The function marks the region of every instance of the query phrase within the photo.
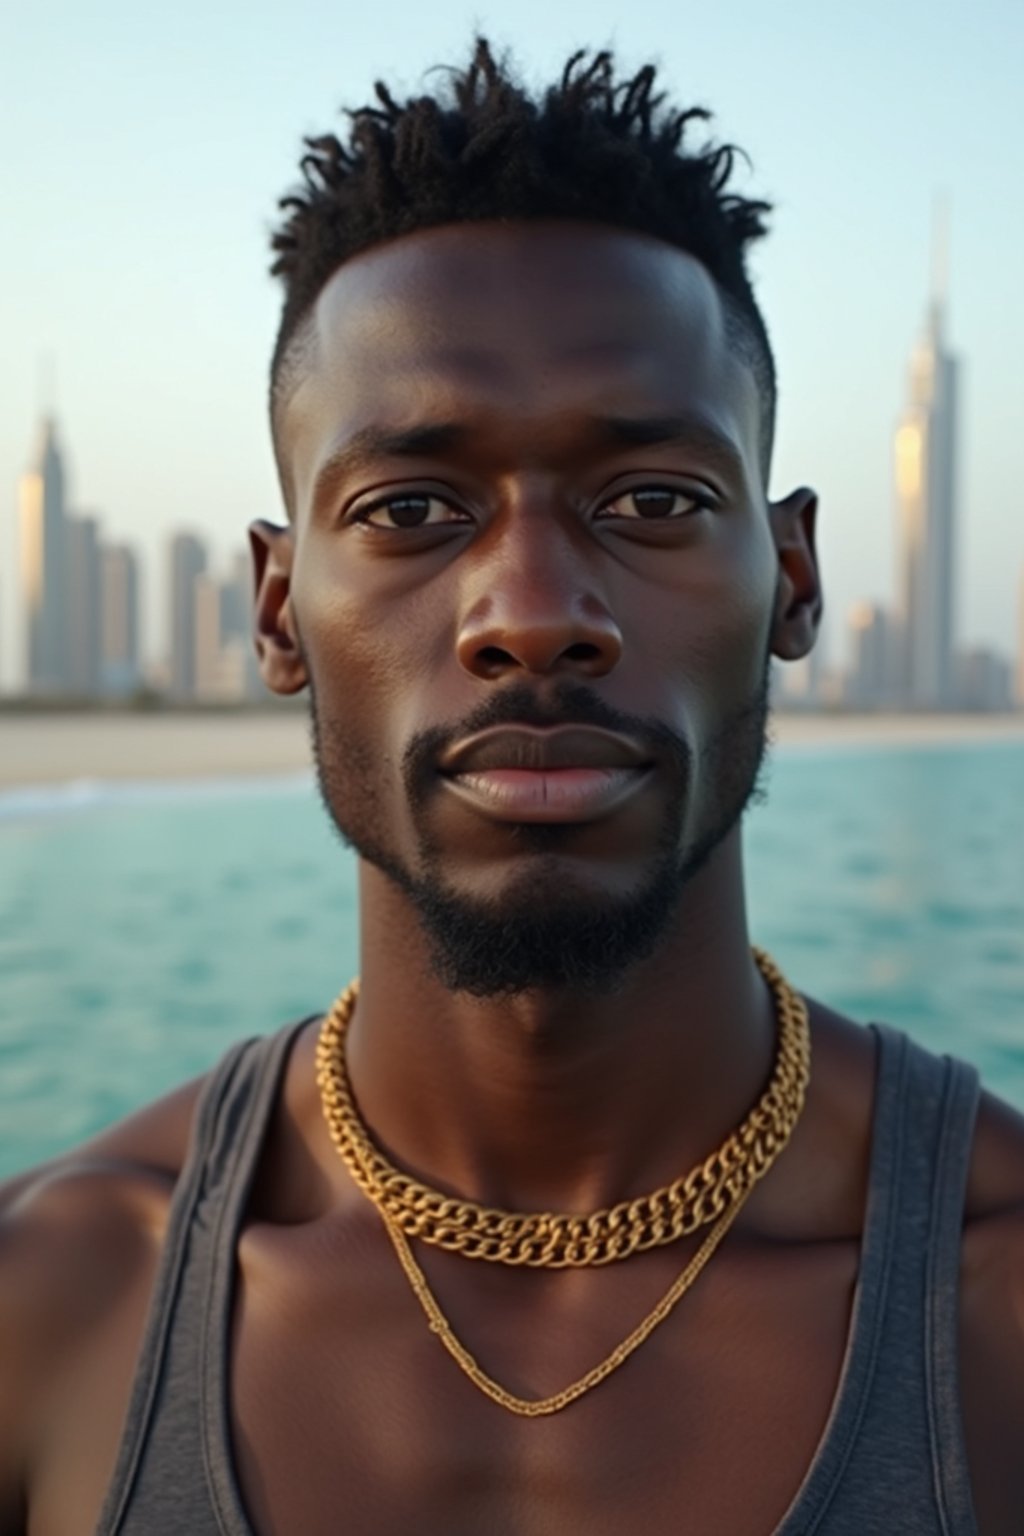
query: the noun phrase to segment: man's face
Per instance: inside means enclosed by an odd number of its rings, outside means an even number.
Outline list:
[[[602,228],[551,222],[448,226],[410,236],[352,259],[329,281],[314,310],[312,359],[280,422],[282,460],[293,498],[293,526],[276,553],[288,582],[279,626],[295,643],[288,688],[310,682],[319,779],[327,808],[343,836],[408,894],[447,985],[483,994],[562,985],[605,986],[654,947],[678,911],[680,891],[734,830],[755,785],[764,747],[768,661],[778,617],[779,561],[759,471],[759,404],[752,376],[727,345],[719,293],[700,264],[661,242]]]

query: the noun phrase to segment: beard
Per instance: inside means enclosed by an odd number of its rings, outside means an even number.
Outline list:
[[[343,841],[384,873],[408,896],[428,944],[433,971],[447,989],[483,998],[507,996],[537,989],[605,993],[622,985],[630,968],[653,954],[670,925],[684,889],[738,823],[749,803],[763,796],[762,777],[768,745],[769,669],[766,661],[760,685],[746,702],[731,712],[705,744],[695,765],[689,744],[660,721],[645,720],[613,710],[583,685],[561,686],[542,710],[533,691],[519,685],[494,696],[457,726],[420,733],[410,743],[402,762],[402,778],[418,841],[416,868],[406,863],[388,835],[389,815],[380,795],[381,759],[339,722],[322,717],[311,682],[311,730],[319,790],[326,809]],[[574,827],[530,824],[515,828],[518,846],[536,854],[530,870],[509,882],[497,899],[462,894],[447,877],[443,855],[427,832],[424,813],[429,796],[437,791],[437,753],[452,740],[500,724],[551,726],[570,722],[593,725],[629,736],[650,748],[674,782],[648,871],[629,893],[601,896],[570,886],[563,851],[571,846]],[[708,786],[700,827],[684,837],[694,782]]]

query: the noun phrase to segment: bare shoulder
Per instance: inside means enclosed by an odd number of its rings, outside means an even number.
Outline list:
[[[39,1450],[44,1427],[58,1421],[62,1383],[74,1376],[77,1362],[97,1336],[117,1327],[118,1313],[147,1286],[155,1270],[173,1190],[186,1156],[194,1110],[204,1079],[189,1082],[63,1156],[0,1185],[0,1533],[22,1529],[23,1469]],[[137,1317],[139,1307],[127,1307]]]
[[[960,1313],[960,1367],[963,1416],[979,1528],[984,1531],[1017,1530],[1024,1497],[1024,1467],[1019,1454],[1024,1424],[1024,1117],[991,1094],[982,1095],[970,1171],[961,1256]]]
[[[963,1290],[965,1307],[973,1310],[977,1324],[992,1334],[1006,1352],[1007,1363],[1019,1373],[1021,1404],[1024,1409],[1024,1116],[991,1093],[982,1093],[968,1180],[963,1243]]]
[[[983,1092],[980,1099],[967,1196],[967,1214],[969,1221],[1024,1206],[1024,1115],[990,1092]]]

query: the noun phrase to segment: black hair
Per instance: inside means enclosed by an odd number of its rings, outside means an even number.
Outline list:
[[[703,264],[723,296],[727,337],[754,373],[761,401],[761,459],[766,481],[775,416],[775,369],[769,338],[746,271],[746,247],[763,234],[770,205],[728,190],[738,152],[733,145],[684,146],[693,125],[711,120],[705,108],[672,108],[656,85],[656,66],[647,65],[629,79],[617,79],[611,53],[578,51],[569,58],[558,83],[535,99],[481,38],[465,71],[447,70],[441,91],[399,102],[382,82],[376,83],[376,104],[351,111],[345,140],[331,134],[305,140],[301,185],[278,204],[285,216],[272,236],[273,274],[281,278],[286,292],[271,368],[271,415],[303,364],[301,327],[326,281],[351,255],[414,230],[474,220],[550,218],[588,221],[648,234],[684,250]]]

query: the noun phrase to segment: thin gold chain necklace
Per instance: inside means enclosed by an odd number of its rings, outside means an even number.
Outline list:
[[[773,993],[779,1025],[778,1054],[770,1083],[746,1119],[706,1161],[683,1178],[651,1195],[582,1217],[501,1212],[443,1195],[399,1173],[373,1144],[355,1106],[344,1062],[344,1038],[359,988],[356,980],[341,994],[322,1024],[317,1047],[317,1079],[330,1136],[354,1179],[380,1213],[404,1271],[433,1331],[472,1383],[498,1405],[523,1417],[539,1417],[563,1410],[615,1371],[668,1316],[715,1252],[757,1181],[766,1173],[786,1145],[802,1109],[811,1064],[807,1008],[765,952],[754,949],[754,956]],[[524,1399],[508,1391],[487,1374],[453,1332],[412,1253],[408,1238],[415,1235],[464,1256],[549,1268],[603,1264],[679,1238],[712,1221],[713,1228],[671,1287],[641,1323],[601,1362],[564,1390],[543,1399]],[[503,1231],[509,1222],[512,1234],[480,1242],[479,1229]],[[671,1213],[667,1223],[651,1220],[667,1203]],[[624,1244],[617,1237],[623,1227],[628,1235]]]

